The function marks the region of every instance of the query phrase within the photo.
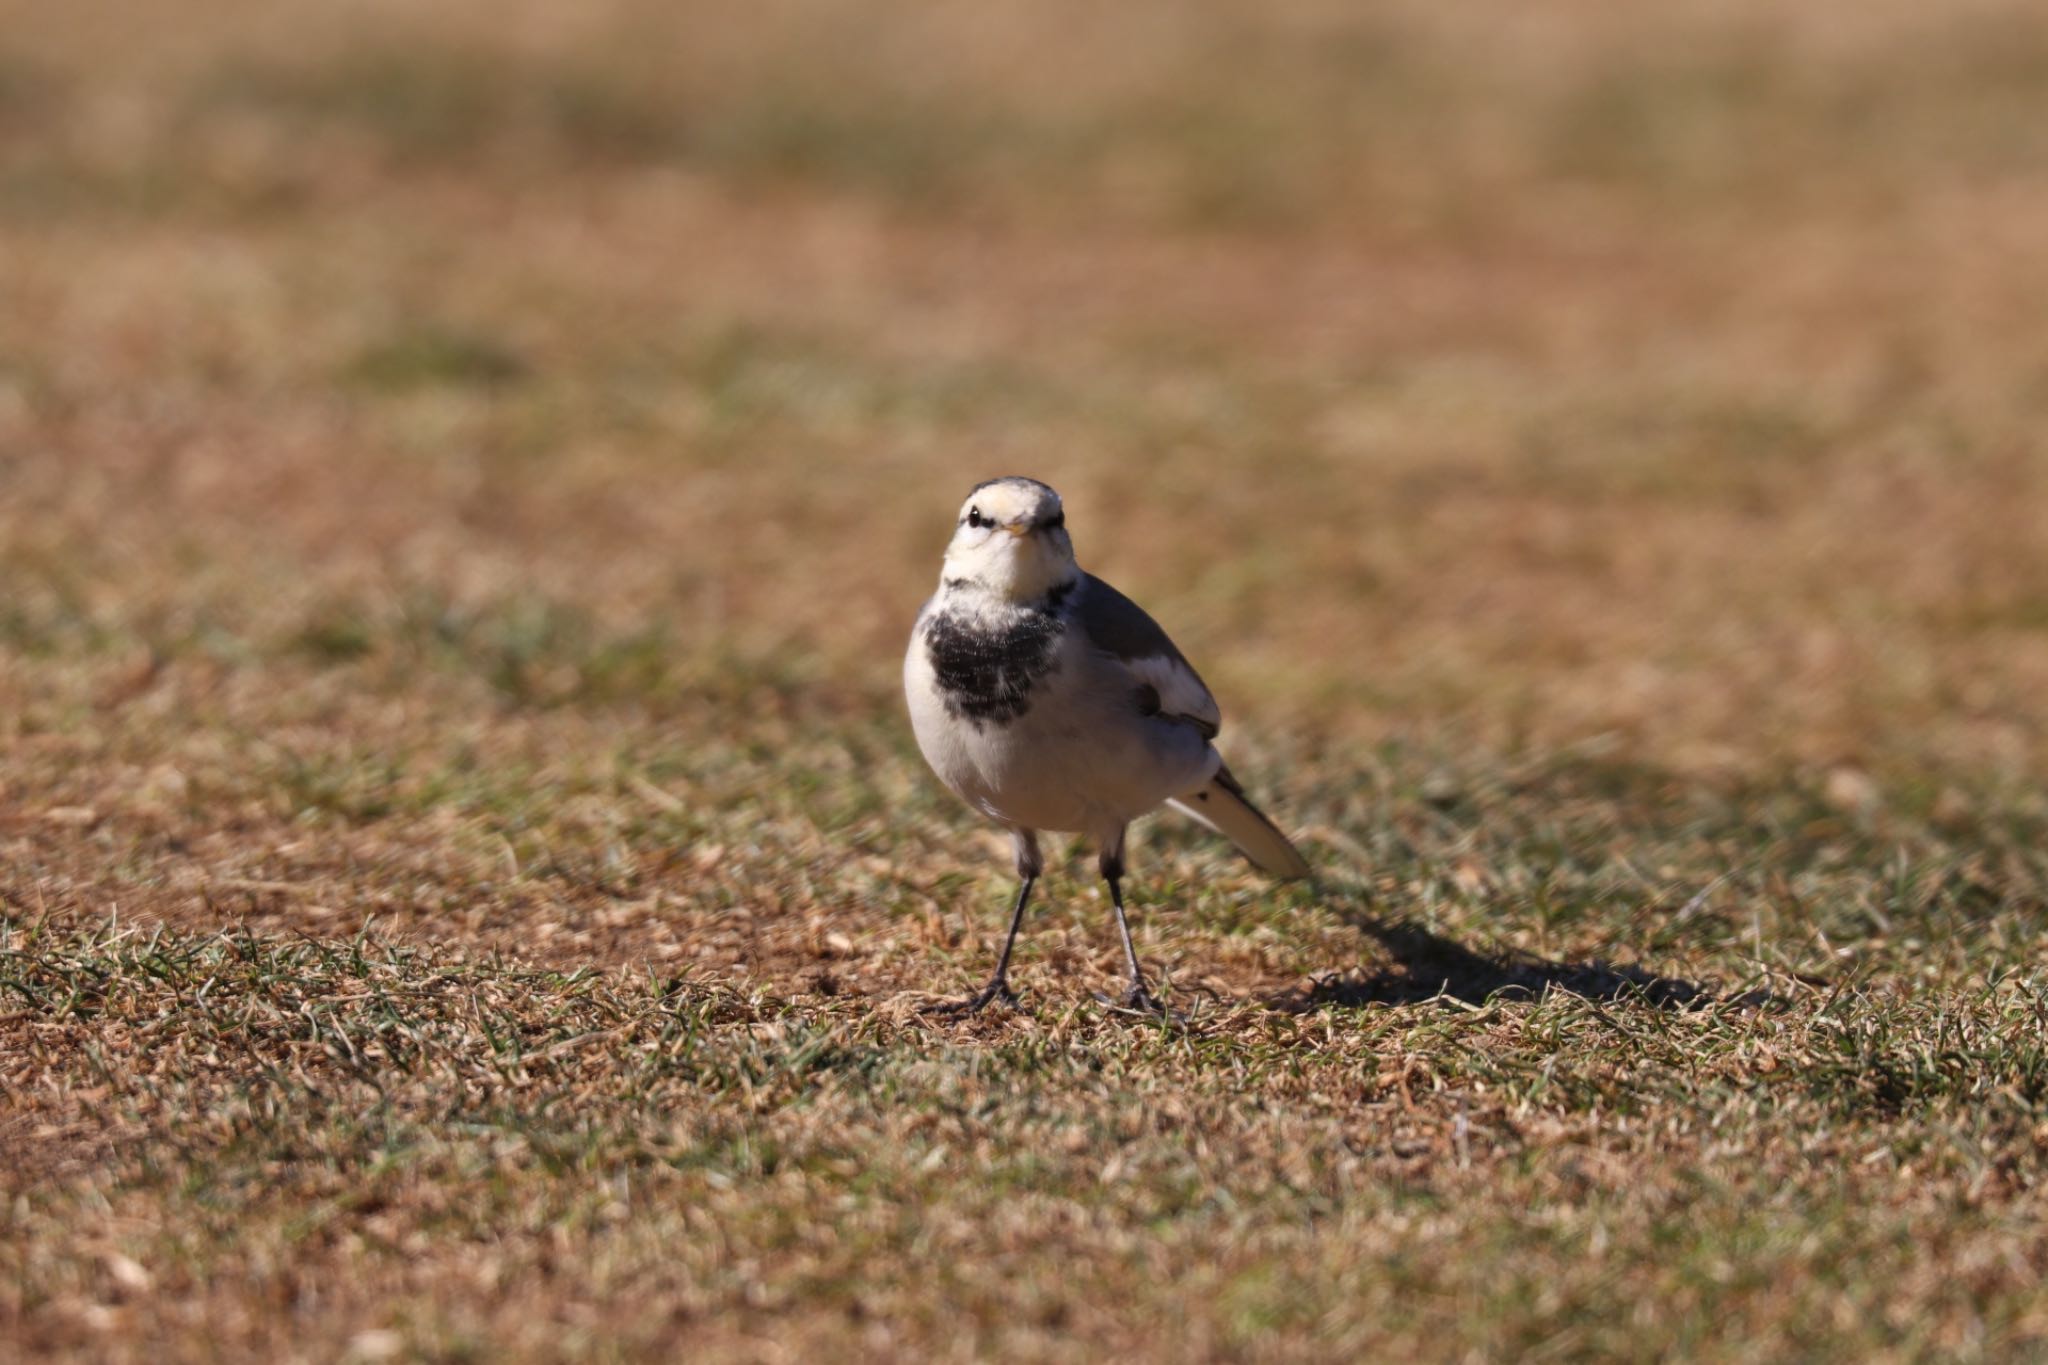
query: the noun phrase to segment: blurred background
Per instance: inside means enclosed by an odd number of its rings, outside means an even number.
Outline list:
[[[895,689],[901,650],[964,488],[990,474],[1028,472],[1063,489],[1083,561],[1153,607],[1212,678],[1242,740],[1382,744],[1500,757],[1581,745],[1687,779],[1812,773],[1852,805],[1875,793],[1925,812],[1974,782],[2030,788],[2048,769],[2048,13],[2018,0],[1484,4],[1166,3],[933,6],[886,3],[184,3],[8,4],[0,16],[0,713],[11,802],[75,815],[16,837],[15,852],[99,878],[151,812],[197,840],[229,811],[287,831],[310,810],[434,812],[467,762],[545,765],[590,743],[750,733],[772,715],[824,715],[910,763]]]

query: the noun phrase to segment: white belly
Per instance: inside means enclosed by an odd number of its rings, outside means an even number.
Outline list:
[[[1119,665],[1091,652],[1071,630],[1061,644],[1058,666],[1036,681],[1026,711],[1010,720],[975,723],[949,712],[920,633],[914,635],[906,658],[905,684],[913,728],[924,756],[940,779],[966,802],[990,818],[1013,827],[1109,837],[1169,798],[1198,788],[1212,776],[1221,759],[1192,727],[1141,715],[1132,698],[1134,683]]]

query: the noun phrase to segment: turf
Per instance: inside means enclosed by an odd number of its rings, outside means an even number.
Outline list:
[[[444,4],[428,10],[13,5],[0,26],[0,1353],[11,1359],[1431,1358],[2012,1359],[2048,1354],[2048,1010],[2041,987],[2048,906],[2048,255],[2048,23],[2019,3],[1460,7],[1415,4],[989,7]],[[1010,893],[1004,848],[923,771],[895,691],[901,648],[963,490],[1008,471],[1058,485],[1084,562],[1152,608],[1220,693],[1231,765],[1319,865],[1317,885],[1276,887],[1168,816],[1138,831],[1132,887],[1139,952],[1184,1020],[1169,1024],[1104,1010],[1119,954],[1087,850],[1057,846],[1015,968],[1024,1006],[945,1024],[919,1014],[987,973]]]

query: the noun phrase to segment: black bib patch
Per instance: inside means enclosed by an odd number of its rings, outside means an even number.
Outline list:
[[[1034,686],[1058,665],[1058,645],[1067,624],[1061,608],[1068,593],[1057,589],[1044,604],[1014,608],[1002,622],[988,625],[968,614],[939,611],[927,622],[924,634],[936,680],[949,713],[978,725],[988,722],[1007,724],[1029,711]]]

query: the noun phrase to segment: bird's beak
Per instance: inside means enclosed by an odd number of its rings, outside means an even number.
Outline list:
[[[1020,538],[1031,532],[1034,528],[1032,523],[1028,521],[1020,521],[1007,524],[1003,527],[1011,536]]]

